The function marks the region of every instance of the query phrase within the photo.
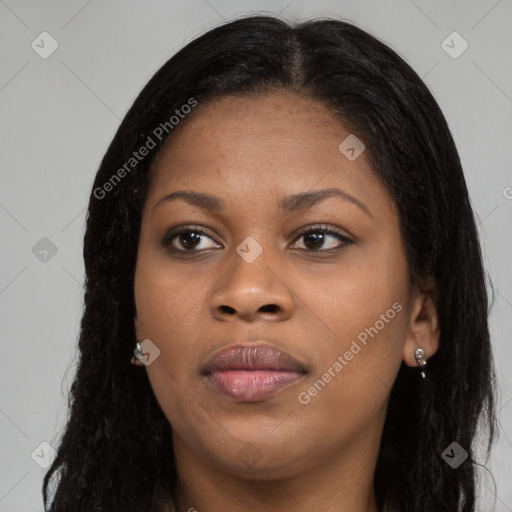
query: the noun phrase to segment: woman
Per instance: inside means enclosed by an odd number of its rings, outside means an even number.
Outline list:
[[[86,293],[79,345],[80,359],[70,398],[70,416],[55,460],[45,477],[43,489],[47,510],[158,511],[304,510],[347,511],[475,511],[475,438],[478,424],[487,425],[489,450],[495,429],[492,363],[485,278],[473,212],[454,141],[438,105],[416,73],[388,47],[360,29],[342,21],[318,20],[291,26],[273,17],[245,17],[211,30],[182,49],[153,76],[126,115],[100,166],[91,194],[84,245]],[[50,507],[49,483],[58,474]]]

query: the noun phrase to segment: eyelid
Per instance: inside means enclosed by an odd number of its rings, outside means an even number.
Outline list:
[[[345,230],[341,230],[341,228],[335,227],[328,224],[322,223],[317,224],[312,224],[300,229],[298,233],[296,234],[296,238],[313,231],[320,231],[339,236],[342,238],[352,241],[352,236]]]

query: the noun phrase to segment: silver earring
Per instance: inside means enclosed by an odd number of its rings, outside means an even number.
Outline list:
[[[134,351],[134,356],[132,356],[131,360],[131,364],[138,366],[141,366],[141,361],[135,356],[143,354],[142,353],[142,349],[139,342],[137,342],[136,345],[136,347]]]
[[[418,347],[416,350],[414,355],[416,360],[418,364],[421,369],[421,374],[422,378],[425,378],[425,373],[424,368],[427,364],[426,359],[424,356],[425,354],[424,350],[422,348]]]

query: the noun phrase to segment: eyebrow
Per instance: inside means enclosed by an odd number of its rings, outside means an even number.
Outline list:
[[[295,194],[281,199],[278,203],[279,208],[284,214],[307,209],[330,197],[338,197],[354,204],[364,211],[367,215],[374,218],[368,207],[358,199],[348,193],[336,188],[330,188],[317,191],[307,192]],[[191,191],[176,191],[163,197],[158,201],[153,209],[154,211],[161,203],[182,199],[191,205],[212,211],[220,211],[224,209],[226,205],[225,201],[216,196],[210,194]]]

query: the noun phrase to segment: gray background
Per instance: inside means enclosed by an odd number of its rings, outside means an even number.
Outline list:
[[[512,360],[512,274],[509,266],[512,259],[511,227],[512,211],[512,68],[510,64],[512,0],[432,1],[419,0],[367,1],[235,0],[145,1],[30,1],[0,0],[0,132],[1,156],[0,217],[1,234],[0,299],[2,333],[0,411],[0,512],[42,511],[41,485],[44,469],[52,454],[46,443],[55,446],[66,419],[66,398],[75,368],[75,350],[82,305],[82,243],[86,207],[96,169],[124,114],[148,79],[179,48],[208,29],[241,14],[268,11],[294,21],[324,15],[349,20],[389,44],[423,77],[444,111],[460,152],[479,226],[487,268],[497,290],[491,321],[499,382],[500,436],[489,465],[497,482],[497,497],[487,471],[481,510],[512,511],[512,397],[510,367]],[[58,49],[44,60],[31,46],[33,41],[48,52],[51,40],[39,34],[46,31],[58,42]],[[470,46],[457,59],[446,53],[461,51],[462,40],[448,38],[451,50],[441,43],[456,30]],[[48,244],[46,236],[57,249],[56,254],[41,252]]]

